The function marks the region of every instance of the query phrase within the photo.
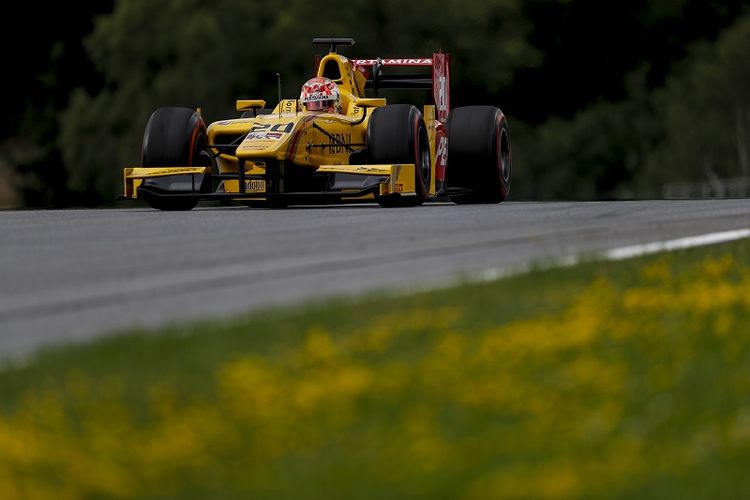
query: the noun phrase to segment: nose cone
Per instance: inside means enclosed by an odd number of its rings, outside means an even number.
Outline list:
[[[275,115],[259,116],[259,118],[237,148],[236,153],[239,158],[274,158],[281,159],[285,156],[289,142],[298,123],[295,118]]]

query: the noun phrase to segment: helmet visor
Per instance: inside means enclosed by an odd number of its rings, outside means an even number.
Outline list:
[[[318,111],[329,110],[333,108],[333,101],[311,101],[306,104],[308,110],[313,111]]]

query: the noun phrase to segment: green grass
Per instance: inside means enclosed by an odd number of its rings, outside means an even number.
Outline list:
[[[750,240],[620,262],[591,262],[569,268],[536,271],[513,278],[400,297],[378,296],[328,302],[159,332],[135,332],[89,344],[41,352],[30,363],[0,371],[0,498],[448,498],[734,498],[750,496],[750,308]]]

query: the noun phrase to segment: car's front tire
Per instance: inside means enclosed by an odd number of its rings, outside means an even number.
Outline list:
[[[144,134],[141,158],[141,166],[146,167],[194,166],[210,166],[210,161],[203,153],[207,144],[205,123],[200,115],[192,109],[179,107],[163,107],[153,112],[147,124]],[[193,197],[173,198],[150,197],[146,200],[152,208],[167,211],[179,211],[190,210],[197,205],[198,199]]]

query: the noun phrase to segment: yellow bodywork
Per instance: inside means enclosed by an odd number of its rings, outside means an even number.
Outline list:
[[[141,184],[143,179],[150,178],[165,177],[177,175],[205,175],[210,174],[211,167],[164,167],[160,168],[146,167],[130,167],[124,169],[124,195],[128,198],[136,198],[137,189]]]
[[[400,193],[403,197],[416,194],[414,165],[350,165],[350,153],[359,148],[364,148],[371,109],[387,105],[384,98],[367,98],[364,91],[366,78],[357,71],[347,58],[337,53],[330,53],[321,59],[317,76],[327,76],[337,84],[341,97],[341,113],[322,113],[303,110],[297,99],[282,99],[270,113],[247,118],[240,118],[214,122],[207,128],[207,141],[214,156],[219,175],[238,175],[240,161],[244,163],[246,180],[244,193],[260,194],[266,191],[266,181],[259,179],[266,173],[265,164],[270,161],[291,163],[297,166],[308,167],[322,173],[387,177],[379,186],[380,195]],[[126,168],[124,172],[125,198],[135,198],[142,179],[153,177],[210,173],[209,167],[171,167],[167,168]],[[429,137],[432,174],[430,178],[429,195],[435,195],[434,161],[435,157],[435,106],[428,105],[422,110]],[[265,100],[236,100],[236,110],[257,112],[265,106]],[[228,179],[222,182],[222,193],[236,193],[242,197],[239,180]]]
[[[256,100],[236,100],[236,111],[245,111],[257,109],[265,107],[267,101],[260,99]]]
[[[318,172],[347,174],[354,175],[381,176],[388,176],[388,181],[380,184],[380,188],[379,195],[383,196],[396,193],[404,195],[416,194],[415,177],[415,170],[416,166],[413,164],[385,164],[381,165],[322,165],[317,170]]]

